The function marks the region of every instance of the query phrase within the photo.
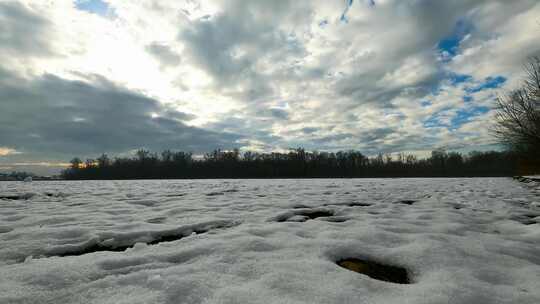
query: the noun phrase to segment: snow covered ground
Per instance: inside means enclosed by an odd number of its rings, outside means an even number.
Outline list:
[[[0,182],[0,303],[389,303],[540,303],[540,182],[520,182],[507,178],[472,179],[217,180],[163,181]],[[340,267],[335,263],[346,258],[358,258],[407,269],[412,284],[399,284],[382,281]]]

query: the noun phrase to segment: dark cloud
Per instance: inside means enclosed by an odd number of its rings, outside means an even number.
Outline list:
[[[192,22],[190,26],[180,32],[178,38],[186,46],[185,53],[196,65],[204,70],[213,78],[216,88],[222,89],[225,94],[244,100],[252,100],[273,94],[274,90],[270,84],[272,79],[268,72],[257,66],[261,61],[270,62],[279,62],[285,58],[289,59],[296,56],[303,56],[306,52],[304,47],[290,31],[281,29],[281,25],[291,17],[291,10],[295,3],[288,1],[229,1],[224,11],[212,16],[206,16]],[[302,14],[309,15],[309,10],[301,10]]]
[[[387,127],[385,128],[379,128],[367,131],[362,134],[361,141],[366,144],[371,144],[377,141],[385,139],[387,137],[392,134],[397,132],[398,130],[394,128]]]
[[[337,141],[340,141],[353,138],[355,137],[355,135],[350,133],[337,133],[339,134],[335,134],[322,137],[314,139],[313,142],[321,144],[325,144]]]
[[[268,110],[271,117],[281,120],[286,120],[289,118],[289,114],[286,110],[275,108],[273,108]]]
[[[16,2],[6,1],[0,3],[0,52],[4,52],[8,55],[42,56],[47,55],[52,55],[53,53],[49,43],[52,28],[50,22],[38,15],[22,4]]]
[[[181,61],[181,57],[167,45],[157,43],[153,43],[145,47],[146,51],[160,61],[162,67],[170,67],[177,66]]]
[[[320,130],[319,128],[311,127],[306,127],[301,129],[302,133],[307,134],[311,134],[316,132]]]
[[[122,152],[143,147],[154,150],[167,149],[181,149],[196,152],[206,151],[218,147],[230,147],[240,137],[234,134],[214,132],[188,126],[181,120],[192,119],[192,115],[173,110],[165,107],[155,100],[120,87],[100,76],[89,76],[83,81],[65,79],[51,74],[47,74],[31,79],[25,79],[0,69],[0,146],[12,147],[23,153],[12,158],[21,157],[39,159],[61,159],[68,156],[77,155],[85,156],[103,152],[114,153]]]
[[[209,20],[203,19],[194,22],[193,26],[183,31],[180,35],[180,39],[186,43],[188,54],[194,61],[198,65],[210,74],[219,85],[229,85],[241,79],[248,79],[256,73],[251,68],[257,58],[249,54],[235,54],[233,48],[237,45],[251,43],[258,41],[262,43],[259,47],[270,44],[272,40],[272,36],[267,34],[270,29],[259,26],[249,26],[249,20],[241,19],[237,19],[227,15],[219,15]]]

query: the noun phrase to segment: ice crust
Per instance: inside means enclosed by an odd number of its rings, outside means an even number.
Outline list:
[[[0,182],[0,303],[349,303],[540,303],[540,182],[533,180],[522,182],[508,178],[480,178],[476,179],[394,179],[226,180],[34,182]],[[335,263],[346,258],[364,259],[407,268],[413,284],[404,285],[381,281],[342,268]],[[97,244],[103,249],[87,253],[83,251]]]

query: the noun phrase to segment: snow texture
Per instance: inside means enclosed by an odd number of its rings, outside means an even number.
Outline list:
[[[540,181],[529,179],[521,182],[507,178],[469,179],[213,180],[158,181],[0,182],[0,303],[356,303],[540,303]],[[345,259],[368,260],[378,264],[400,266],[408,271],[412,284],[397,284],[378,280],[340,267],[335,263]]]

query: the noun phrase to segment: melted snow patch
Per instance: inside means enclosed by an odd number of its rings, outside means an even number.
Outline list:
[[[405,268],[399,266],[385,265],[378,262],[363,259],[353,258],[348,258],[337,261],[336,264],[346,269],[369,276],[370,277],[377,280],[400,284],[410,284],[411,282],[409,277],[408,272]]]

